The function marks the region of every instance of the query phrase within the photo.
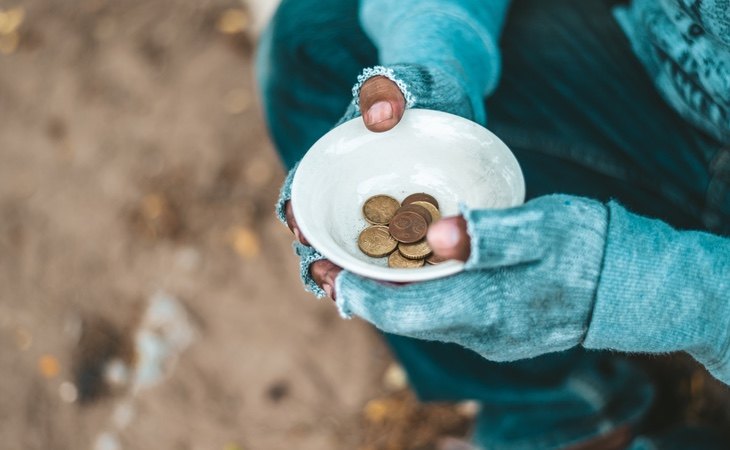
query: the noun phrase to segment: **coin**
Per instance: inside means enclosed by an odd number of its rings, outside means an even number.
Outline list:
[[[426,221],[429,225],[432,221],[432,217],[430,213],[427,209],[422,206],[417,205],[413,204],[403,205],[396,211],[396,215],[402,212],[408,211],[412,211],[422,216]]]
[[[362,209],[365,219],[372,224],[377,225],[387,225],[393,217],[400,206],[400,203],[395,199],[386,195],[375,195],[377,196],[370,197],[363,205]]]
[[[425,264],[423,259],[417,260],[413,260],[406,258],[398,251],[394,251],[388,258],[388,266],[392,268],[420,268]]]
[[[417,242],[425,237],[428,227],[428,223],[423,216],[413,211],[401,211],[395,215],[388,226],[389,231],[392,236],[400,242],[411,243]]]
[[[416,201],[410,204],[420,206],[427,210],[430,214],[433,223],[437,221],[442,217],[437,207],[430,203],[425,201]]]
[[[448,261],[448,259],[444,258],[432,253],[431,255],[430,255],[425,259],[426,263],[431,264],[429,265],[434,265],[442,263],[446,261]]]
[[[401,254],[405,257],[409,259],[423,259],[427,257],[432,251],[425,239],[423,239],[415,243],[410,244],[400,243],[398,245],[398,249]]]
[[[388,227],[379,225],[375,225],[366,228],[361,232],[358,238],[358,246],[362,252],[369,256],[377,258],[386,256],[395,250],[398,243],[389,233]]]
[[[439,207],[438,201],[432,196],[428,194],[424,193],[415,193],[408,196],[403,200],[402,204],[405,205],[413,203],[417,201],[423,201],[427,202],[431,204],[438,209]]]

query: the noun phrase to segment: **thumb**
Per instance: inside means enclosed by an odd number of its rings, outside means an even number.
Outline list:
[[[461,261],[465,261],[469,258],[470,252],[470,238],[467,232],[467,227],[466,222],[462,216],[455,216],[442,219],[430,226],[427,235],[427,239],[428,243],[435,255],[445,259],[456,259]]]
[[[405,98],[396,84],[385,76],[376,76],[367,80],[360,89],[359,100],[362,116],[366,126],[370,131],[381,132],[389,130],[399,123],[405,110]]]

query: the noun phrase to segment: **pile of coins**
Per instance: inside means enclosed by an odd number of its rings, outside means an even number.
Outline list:
[[[416,193],[408,196],[401,202],[387,195],[378,195],[371,197],[363,204],[362,211],[367,222],[371,224],[361,232],[358,238],[358,246],[362,252],[371,257],[377,258],[388,257],[388,266],[394,268],[417,268],[422,267],[426,264],[437,264],[445,261],[434,255],[425,238],[429,225],[441,218],[437,200],[429,194],[421,193]]]

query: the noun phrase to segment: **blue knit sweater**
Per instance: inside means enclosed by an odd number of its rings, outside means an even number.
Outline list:
[[[465,211],[472,240],[472,254],[465,273],[455,278],[394,288],[344,272],[337,278],[338,306],[343,315],[357,314],[388,332],[459,343],[493,360],[513,360],[581,344],[588,348],[657,353],[686,350],[724,382],[730,384],[730,239],[699,232],[676,231],[663,222],[635,215],[616,203],[601,205],[589,200],[554,198],[540,200],[508,212]],[[509,4],[508,0],[361,0],[360,17],[364,28],[376,45],[382,66],[365,72],[354,89],[355,99],[345,118],[358,114],[357,91],[368,76],[380,74],[397,81],[409,105],[450,111],[484,124],[486,117],[482,100],[496,88],[500,73],[500,57],[497,42]],[[726,0],[635,0],[631,7],[615,12],[640,58],[666,100],[688,120],[717,137],[729,140],[728,111],[730,96],[728,68],[730,25]],[[314,293],[324,294],[308,277],[308,265],[322,255],[300,246],[303,279]],[[282,191],[281,208],[288,195],[289,178]],[[500,243],[502,254],[493,254],[495,243]]]
[[[583,344],[590,348],[640,352],[689,351],[720,379],[730,384],[730,240],[704,233],[675,231],[660,221],[647,219],[630,213],[613,203],[609,209],[603,265],[598,289]],[[727,0],[634,0],[631,6],[617,10],[616,15],[640,59],[663,96],[683,117],[720,139],[730,142],[730,10]],[[484,98],[496,88],[500,74],[500,56],[497,44],[509,4],[508,0],[362,0],[360,15],[363,26],[378,48],[380,61],[384,66],[412,63],[440,70],[454,78],[467,94],[473,109],[472,119],[482,122],[486,114],[480,109]],[[409,97],[450,96],[453,92],[431,92],[405,93]],[[445,40],[443,33],[445,29],[451,31]]]

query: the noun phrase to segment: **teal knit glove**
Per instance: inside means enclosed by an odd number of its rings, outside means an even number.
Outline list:
[[[599,279],[607,231],[607,208],[601,203],[583,198],[561,195],[553,195],[533,200],[520,207],[503,210],[463,210],[471,240],[471,253],[464,272],[450,277],[402,286],[395,286],[368,279],[343,271],[336,279],[337,304],[343,317],[359,316],[386,332],[422,339],[456,343],[473,350],[489,360],[509,361],[567,349],[580,344],[587,331]]]

